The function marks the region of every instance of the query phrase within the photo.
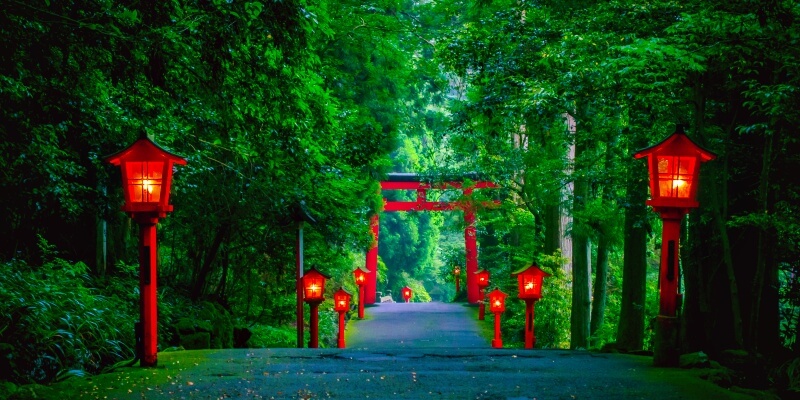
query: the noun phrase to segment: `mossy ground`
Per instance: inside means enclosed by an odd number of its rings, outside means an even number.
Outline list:
[[[102,399],[107,398],[109,393],[125,394],[140,391],[140,389],[164,391],[175,385],[192,385],[189,381],[184,380],[181,373],[188,369],[200,368],[204,366],[210,369],[214,368],[213,364],[207,362],[208,350],[164,352],[159,353],[158,366],[151,368],[142,368],[138,366],[120,368],[110,373],[101,374],[89,377],[74,377],[49,386],[37,385],[22,386],[9,398],[14,399],[27,399],[31,398],[48,399]]]

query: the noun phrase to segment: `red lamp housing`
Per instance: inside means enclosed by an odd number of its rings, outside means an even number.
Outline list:
[[[324,300],[325,284],[326,280],[330,278],[330,276],[322,273],[313,267],[303,275],[303,281],[304,301],[309,302],[320,302]]]
[[[343,288],[341,288],[334,293],[334,311],[340,312],[344,312],[349,311],[349,307],[352,296],[353,295]]]
[[[479,288],[479,289],[483,289],[487,287],[488,287],[489,283],[490,275],[489,271],[488,271],[484,269],[480,269],[475,272],[476,276],[477,284]]]
[[[121,167],[125,203],[122,210],[131,214],[138,213],[154,214],[157,218],[164,218],[167,212],[172,211],[173,207],[169,203],[169,199],[173,168],[173,164],[186,165],[186,159],[165,150],[146,137],[142,137],[125,149],[106,157],[107,161],[113,165]]]
[[[651,199],[646,203],[657,209],[663,207],[674,208],[695,208],[699,206],[697,199],[697,183],[699,179],[699,164],[716,158],[715,154],[697,145],[685,134],[683,126],[678,125],[674,133],[658,144],[641,150],[634,155],[636,159],[647,157],[650,180],[650,187]]]
[[[405,286],[407,287],[403,287],[401,291],[403,299],[407,302],[409,301],[412,296],[412,291],[409,287]]]
[[[542,270],[541,270],[535,263],[529,266],[512,273],[512,276],[517,276],[518,281],[519,299],[532,299],[537,300],[542,298],[541,292],[543,280],[544,277],[549,277],[552,275]]]
[[[505,299],[508,295],[497,288],[488,294],[489,298],[489,302],[490,312],[495,313],[501,313],[505,311],[506,307]]]
[[[359,267],[354,270],[354,275],[355,283],[359,286],[363,286],[366,282],[367,275],[370,271],[364,267]]]

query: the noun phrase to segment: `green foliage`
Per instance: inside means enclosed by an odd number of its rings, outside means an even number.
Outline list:
[[[125,282],[116,278],[103,290],[95,289],[95,283],[87,276],[88,268],[83,262],[71,263],[59,258],[52,258],[40,266],[31,266],[17,259],[2,264],[7,272],[0,276],[0,343],[4,343],[2,367],[4,376],[18,382],[48,382],[83,371],[97,373],[107,366],[133,355],[133,323],[137,314],[132,302],[112,290]]]
[[[248,343],[250,347],[257,348],[287,348],[296,347],[297,341],[297,335],[294,328],[282,327],[276,327],[258,324],[250,327],[252,335]]]
[[[800,391],[800,358],[794,358],[794,359],[787,361],[771,372],[771,378],[775,383],[780,393],[784,393],[786,397],[796,396]]]

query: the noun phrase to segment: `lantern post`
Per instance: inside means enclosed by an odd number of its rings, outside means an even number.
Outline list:
[[[365,294],[365,286],[368,275],[370,271],[363,267],[359,267],[354,270],[354,276],[355,282],[359,289],[358,316],[359,320],[364,318]]]
[[[455,281],[455,287],[456,297],[460,291],[460,275],[461,271],[460,266],[456,265],[454,268],[453,273]]]
[[[659,311],[656,328],[654,346],[654,365],[659,366],[677,366],[679,362],[678,335],[678,312],[681,297],[678,286],[680,278],[679,245],[681,222],[690,209],[698,207],[697,195],[700,164],[717,158],[715,154],[700,147],[688,138],[682,126],[678,125],[675,133],[656,145],[641,150],[634,155],[636,159],[647,157],[651,197],[647,202],[660,216],[663,222],[661,256],[659,279]]]
[[[492,341],[492,348],[502,348],[503,346],[501,334],[501,315],[505,310],[505,302],[508,295],[496,288],[488,294],[489,300],[489,305],[490,311],[495,315],[494,324],[494,338]]]
[[[297,348],[304,348],[304,318],[303,295],[303,284],[302,284],[304,265],[304,222],[315,223],[315,219],[311,216],[306,207],[305,202],[301,200],[292,211],[293,220],[297,223],[296,254],[296,279],[295,283],[296,289],[296,304]]]
[[[350,302],[352,295],[342,287],[334,295],[334,310],[339,313],[338,348],[345,348],[345,314],[349,309]]]
[[[310,317],[309,330],[310,336],[308,348],[318,348],[318,327],[319,323],[318,308],[320,303],[324,301],[325,283],[330,276],[322,273],[313,267],[303,275],[304,301],[308,303],[310,307]]]
[[[411,289],[407,286],[406,286],[401,289],[402,296],[406,303],[409,303],[410,299],[411,298],[413,293]]]
[[[485,320],[485,289],[489,286],[490,275],[489,271],[481,268],[474,273],[476,276],[476,284],[479,290],[479,315],[478,320]]]
[[[524,300],[526,305],[525,320],[525,349],[531,349],[535,346],[536,340],[534,332],[534,312],[535,304],[541,297],[541,291],[543,282],[543,278],[551,276],[549,273],[543,271],[535,263],[529,266],[512,273],[512,276],[517,276],[518,284],[519,298]]]
[[[158,334],[157,329],[157,249],[156,228],[159,218],[166,218],[166,213],[172,211],[173,207],[169,202],[173,164],[185,165],[187,160],[160,147],[143,134],[138,140],[125,149],[106,157],[106,161],[121,168],[123,189],[125,201],[122,210],[129,214],[140,226],[139,256],[140,320],[136,325],[137,353],[142,367],[155,367],[157,363]]]

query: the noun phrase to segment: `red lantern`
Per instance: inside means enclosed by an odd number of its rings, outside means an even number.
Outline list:
[[[460,274],[461,270],[459,266],[455,265],[454,268],[453,273],[455,281],[455,288],[456,294],[457,296],[460,291]]]
[[[320,303],[324,300],[325,284],[326,280],[331,276],[324,274],[313,267],[303,275],[303,281],[304,301],[309,303],[310,309],[309,331],[310,333],[309,348],[318,348],[318,327],[319,323],[318,314],[318,308]]]
[[[355,281],[359,289],[358,319],[364,319],[365,292],[365,285],[369,271],[366,267],[359,267],[354,270],[354,275]]]
[[[690,209],[698,207],[697,190],[700,164],[716,158],[715,154],[698,146],[685,135],[683,128],[679,125],[673,134],[658,144],[637,152],[633,157],[638,158],[647,157],[650,180],[651,199],[647,201],[660,215],[662,222],[662,238],[661,259],[659,275],[659,311],[656,324],[654,346],[654,364],[658,366],[677,366],[679,362],[678,344],[674,341],[677,336],[677,311],[680,306],[679,280],[680,282],[679,244],[682,218]]]
[[[488,294],[489,298],[490,312],[494,313],[495,317],[494,325],[495,332],[495,336],[492,342],[492,347],[497,348],[502,348],[502,342],[500,324],[501,326],[501,319],[500,315],[505,311],[505,300],[508,295],[497,288]]]
[[[370,272],[364,267],[359,267],[354,270],[353,274],[354,274],[355,283],[360,286],[365,284],[366,282],[367,274]]]
[[[334,294],[334,311],[340,312],[344,312],[349,311],[349,307],[351,298],[352,298],[352,294],[347,291],[343,288],[341,288],[336,292]]]
[[[156,218],[165,217],[167,212],[172,211],[173,207],[169,203],[169,199],[173,168],[173,164],[186,165],[186,159],[165,150],[146,137],[142,137],[127,148],[119,152],[106,157],[107,161],[113,165],[121,167],[125,203],[122,210],[132,214],[147,213]]]
[[[412,291],[409,287],[405,286],[407,287],[403,287],[401,291],[403,299],[404,299],[407,304],[412,296]]]
[[[490,275],[489,271],[484,269],[479,269],[474,273],[476,276],[476,281],[479,291],[480,300],[479,301],[479,313],[478,320],[485,320],[485,288],[489,286]]]
[[[322,302],[324,299],[325,281],[331,277],[322,273],[313,267],[305,273],[303,277],[304,295],[304,301],[309,303],[316,302]]]
[[[517,271],[511,274],[517,276],[518,282],[519,298],[525,300],[526,305],[525,318],[525,348],[534,348],[536,340],[534,333],[534,308],[535,302],[541,298],[541,290],[544,277],[548,277],[552,275],[543,271],[535,263],[530,266]]]
[[[156,225],[159,218],[165,217],[167,212],[173,209],[169,201],[173,164],[186,165],[186,160],[161,148],[144,135],[127,148],[105,158],[110,164],[121,167],[125,202],[122,208],[140,225],[139,257],[140,261],[140,320],[137,324],[137,330],[141,333],[140,365],[146,367],[157,365],[157,259]]]
[[[349,305],[352,295],[342,287],[336,292],[334,294],[334,310],[339,313],[338,348],[345,348],[345,338],[344,334],[345,326],[345,314],[349,309]]]
[[[641,150],[634,155],[636,159],[647,157],[650,180],[650,189],[651,199],[646,202],[658,211],[661,207],[678,208],[695,208],[699,206],[697,199],[697,186],[700,163],[716,158],[715,154],[698,146],[686,136],[682,126],[678,125],[675,133],[656,145]]]
[[[475,272],[475,273],[477,280],[477,284],[480,290],[484,289],[489,286],[490,275],[489,271],[488,271],[484,269],[480,269]]]
[[[491,313],[501,313],[505,311],[506,307],[505,301],[508,295],[496,288],[496,289],[488,294],[489,298],[489,305]]]
[[[518,280],[519,299],[532,299],[537,300],[541,298],[541,291],[543,279],[552,275],[540,269],[536,264],[532,264],[532,265],[512,273],[512,276],[517,276]]]

